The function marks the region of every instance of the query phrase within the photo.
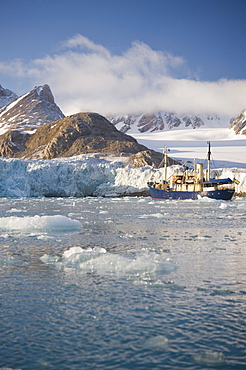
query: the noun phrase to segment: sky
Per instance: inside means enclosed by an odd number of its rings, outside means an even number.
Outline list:
[[[0,84],[20,95],[24,94],[39,85],[48,84],[53,92],[55,100],[65,115],[72,114],[83,111],[93,111],[107,116],[127,114],[156,112],[162,110],[179,114],[215,114],[236,117],[246,106],[246,71],[245,67],[246,53],[245,41],[246,29],[246,0],[240,0],[34,0],[0,0],[1,8],[0,35]]]

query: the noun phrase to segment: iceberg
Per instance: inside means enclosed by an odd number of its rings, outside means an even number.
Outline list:
[[[113,197],[132,195],[141,195],[148,190],[147,181],[159,181],[162,177],[162,170],[154,168],[150,166],[134,168],[124,163],[125,159],[121,157],[117,158],[86,154],[73,157],[48,160],[32,159],[26,159],[0,158],[0,197],[83,197],[90,196]],[[237,168],[231,169],[222,169],[218,170],[221,178],[226,177],[236,178],[239,182],[236,186],[236,193],[246,192],[246,172]],[[168,170],[172,172],[171,166]]]
[[[0,217],[0,229],[15,230],[68,230],[72,230],[77,229],[82,227],[81,221],[71,219],[62,215],[44,216],[34,215],[36,216],[17,217],[13,216],[9,217]]]

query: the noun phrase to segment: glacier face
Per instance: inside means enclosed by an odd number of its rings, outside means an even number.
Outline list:
[[[65,197],[72,196],[76,197],[91,196],[119,196],[123,194],[131,194],[146,189],[146,184],[155,171],[152,167],[140,168],[123,167],[123,163],[107,160],[85,155],[81,155],[76,157],[50,160],[38,160],[18,159],[0,158],[0,169],[1,173],[0,180],[0,197],[33,197],[44,196]]]
[[[48,160],[38,160],[18,159],[0,158],[0,197],[38,197],[42,196],[65,197],[101,196],[114,197],[141,193],[147,189],[147,182],[151,180],[156,181],[160,180],[162,176],[162,170],[155,169],[150,166],[134,168],[128,166],[124,167],[124,161],[106,159],[96,156],[81,155],[76,157]],[[236,187],[236,192],[246,192],[246,175],[245,170],[233,169],[224,169],[219,171],[220,177],[235,177],[241,182]],[[172,167],[168,167],[168,176],[171,175]]]

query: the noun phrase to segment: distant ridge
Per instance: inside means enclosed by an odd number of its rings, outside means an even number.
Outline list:
[[[128,114],[120,116],[109,117],[109,120],[122,132],[130,134],[150,132],[165,131],[173,129],[182,129],[186,128],[191,129],[195,129],[201,127],[229,127],[232,120],[228,117],[221,117],[214,115],[186,115],[180,116],[174,113],[169,113],[161,111],[156,113],[150,114],[143,113],[135,115]]]

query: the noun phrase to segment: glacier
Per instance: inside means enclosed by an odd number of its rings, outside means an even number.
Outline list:
[[[0,197],[84,197],[88,196],[107,197],[114,197],[136,195],[142,195],[144,191],[148,190],[147,181],[159,181],[162,176],[162,170],[154,168],[150,166],[134,168],[126,164],[126,158],[119,157],[112,158],[94,154],[95,155],[80,155],[75,157],[52,159],[53,160],[0,158]],[[241,182],[236,187],[236,193],[246,192],[246,173],[245,169],[233,168],[224,168],[216,170],[221,178],[226,177],[235,178]],[[168,168],[168,177],[173,170],[173,166]]]

